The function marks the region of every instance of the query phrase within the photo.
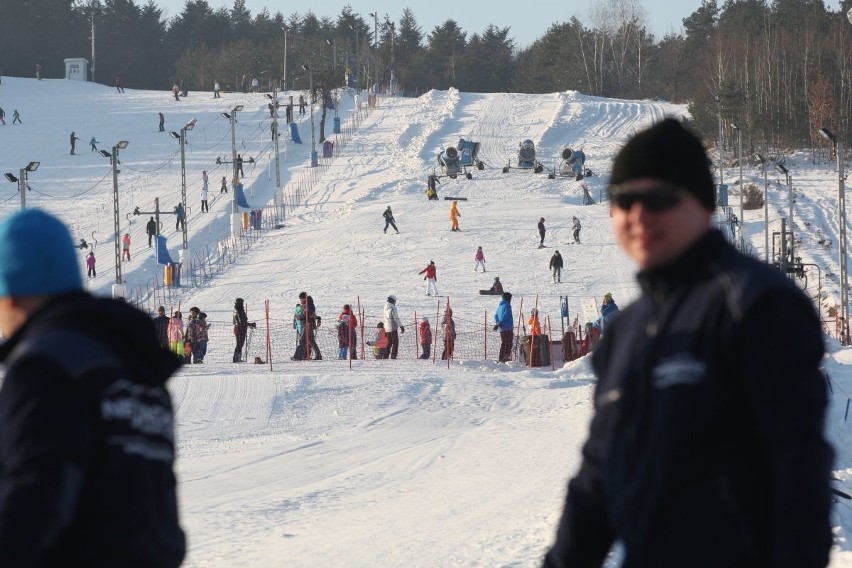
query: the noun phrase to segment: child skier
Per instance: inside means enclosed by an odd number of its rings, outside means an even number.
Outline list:
[[[368,341],[367,345],[371,346],[374,358],[379,359],[388,359],[388,351],[389,339],[384,327],[384,322],[377,322],[377,332],[375,341]]]
[[[484,253],[481,246],[479,246],[476,251],[475,258],[476,265],[475,266],[475,272],[478,272],[478,268],[481,266],[484,274],[486,272],[485,265],[485,260]]]
[[[423,316],[419,325],[419,339],[422,351],[419,359],[429,360],[432,340],[432,334],[429,322],[427,317]]]

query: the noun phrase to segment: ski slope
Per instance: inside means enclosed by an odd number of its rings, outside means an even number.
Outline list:
[[[686,107],[662,102],[602,99],[573,92],[531,95],[513,93],[473,94],[453,90],[429,92],[416,99],[381,98],[300,206],[287,210],[283,228],[269,231],[233,265],[198,288],[179,288],[169,309],[199,305],[217,332],[204,365],[186,366],[170,383],[177,411],[178,469],[182,521],[189,538],[188,567],[440,566],[535,567],[553,538],[568,478],[576,468],[590,417],[594,378],[585,359],[535,371],[479,357],[440,363],[414,360],[414,314],[428,314],[434,330],[436,309],[450,299],[460,332],[475,332],[493,317],[498,298],[478,295],[498,275],[526,315],[535,303],[559,330],[559,297],[567,296],[572,319],[586,300],[611,292],[622,307],[638,294],[632,266],[611,236],[607,203],[584,206],[579,182],[524,171],[500,172],[516,156],[519,141],[532,138],[540,161],[555,167],[564,147],[582,148],[595,175],[585,180],[596,203],[604,193],[611,159],[633,132],[667,115],[684,115]],[[216,165],[216,157],[231,159],[231,126],[220,114],[240,105],[235,134],[238,152],[258,162],[245,167],[248,201],[258,207],[272,199],[275,180],[267,100],[262,94],[194,93],[177,103],[169,92],[125,91],[83,82],[2,78],[0,107],[21,112],[24,124],[0,126],[0,172],[15,173],[32,160],[42,163],[29,177],[28,206],[47,208],[67,221],[75,237],[97,240],[98,277],[86,283],[95,294],[108,294],[115,278],[112,258],[113,190],[110,162],[88,148],[93,135],[107,151],[121,139],[130,143],[120,154],[119,201],[122,231],[133,235],[133,260],[121,266],[128,286],[142,286],[160,273],[143,233],[148,216],[133,216],[132,209],[153,210],[155,197],[167,214],[180,200],[180,155],[178,141],[157,130],[158,111],[165,114],[167,131],[197,119],[186,146],[189,248],[214,247],[229,230],[230,194],[219,196],[219,179],[230,176],[230,165]],[[330,351],[322,362],[291,362],[288,349],[276,348],[272,365],[228,364],[234,343],[228,331],[234,297],[245,298],[251,318],[263,329],[262,305],[269,300],[270,327],[288,334],[273,345],[291,344],[290,311],[302,289],[312,294],[326,326],[333,322],[344,303],[361,304],[373,326],[388,294],[395,294],[406,325],[400,360],[339,362]],[[821,290],[810,278],[808,292],[822,297],[821,312],[839,300],[837,248],[819,245],[816,233],[837,244],[837,175],[824,157],[798,154],[785,157],[796,187],[794,219],[801,236],[797,255],[821,268]],[[852,484],[846,404],[852,391],[852,352],[827,336],[826,368],[834,384],[827,429],[837,451],[835,473],[848,493]],[[460,196],[461,232],[449,232],[448,202],[425,200],[425,178],[437,168],[436,154],[461,138],[481,142],[485,170],[473,170],[473,179],[441,180],[439,196]],[[310,117],[295,113],[303,145],[281,140],[281,180],[285,186],[309,167]],[[834,514],[837,540],[831,567],[852,566],[852,502],[840,502]],[[770,171],[769,221],[772,232],[788,214],[786,181]],[[764,257],[763,211],[745,211],[746,236],[758,257]],[[426,297],[420,269],[434,259],[442,298]],[[2,182],[0,218],[21,206],[15,184]],[[565,257],[562,284],[552,284],[547,263],[555,248]],[[210,213],[200,214],[201,170],[210,176]],[[167,216],[162,230],[176,259],[182,240]],[[400,235],[382,233],[382,211],[392,205]],[[488,273],[473,272],[476,246],[484,247]],[[339,111],[343,124],[356,108],[353,97],[345,94]],[[571,217],[582,219],[581,245],[571,245]],[[548,248],[538,249],[538,217],[546,218]],[[763,173],[746,166],[745,179],[762,187]],[[71,130],[79,137],[76,156],[68,155]],[[737,180],[738,172],[727,169],[725,181]]]

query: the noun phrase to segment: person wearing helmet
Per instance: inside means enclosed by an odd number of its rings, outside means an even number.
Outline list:
[[[418,330],[419,340],[422,352],[418,359],[429,359],[431,350],[432,336],[431,328],[427,317],[423,316],[421,319]]]

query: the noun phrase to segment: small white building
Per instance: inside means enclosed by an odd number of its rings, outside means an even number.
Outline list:
[[[65,68],[65,78],[69,80],[86,81],[88,80],[88,60],[84,58],[64,58]]]

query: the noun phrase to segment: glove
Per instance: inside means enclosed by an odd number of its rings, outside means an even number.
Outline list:
[[[403,334],[404,334],[405,329],[404,326],[400,325],[400,333]]]
[[[493,327],[493,330],[496,331],[499,329],[499,324],[495,324]]]

